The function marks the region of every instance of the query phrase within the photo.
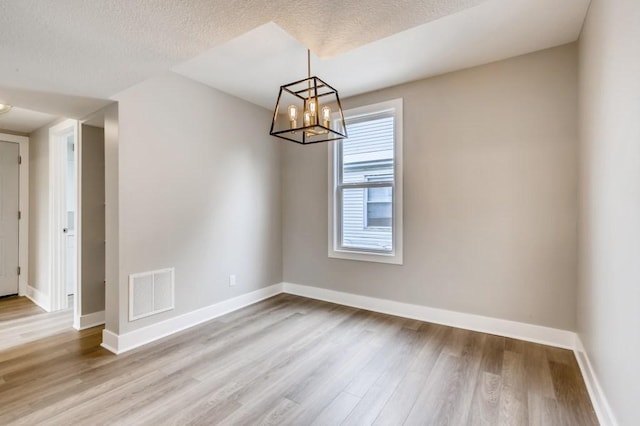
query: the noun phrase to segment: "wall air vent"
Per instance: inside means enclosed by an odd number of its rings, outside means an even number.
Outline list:
[[[160,270],[133,274],[129,275],[129,321],[133,321],[142,318],[162,312],[174,309],[174,286],[175,268],[169,268]]]

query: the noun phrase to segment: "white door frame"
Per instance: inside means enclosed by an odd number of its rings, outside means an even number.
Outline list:
[[[66,182],[67,150],[65,136],[73,131],[75,147],[78,147],[78,120],[66,120],[50,128],[49,133],[49,226],[50,254],[49,259],[50,293],[50,310],[54,311],[67,308],[67,295],[65,279],[66,257],[64,230],[66,226]],[[74,229],[78,230],[78,222],[77,213],[79,209],[78,149],[74,149],[74,167],[76,187],[76,213],[74,217]],[[74,322],[79,315],[80,309],[80,300],[78,280],[80,276],[79,271],[80,262],[77,262],[76,276],[74,294]],[[79,252],[79,245],[76,240],[76,257]]]
[[[29,287],[28,282],[28,275],[29,271],[28,264],[29,252],[28,247],[29,237],[28,238],[29,225],[29,138],[24,136],[20,136],[2,133],[0,133],[0,141],[19,144],[19,154],[21,158],[21,163],[19,167],[19,207],[20,211],[19,232],[19,264],[20,270],[18,291],[20,296],[26,295]]]

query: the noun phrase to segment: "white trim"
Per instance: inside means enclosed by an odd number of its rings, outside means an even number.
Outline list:
[[[19,224],[19,245],[18,262],[21,272],[18,278],[18,292],[21,297],[27,295],[28,286],[29,262],[29,253],[28,248],[29,236],[29,138],[24,136],[19,136],[2,133],[0,133],[0,141],[15,143],[19,144],[19,154],[22,160],[19,169],[19,209],[21,213],[21,218]]]
[[[80,316],[77,322],[74,317],[74,322],[73,327],[77,330],[83,330],[89,328],[95,327],[101,325],[105,323],[105,311],[101,311],[93,313]]]
[[[337,215],[335,204],[337,175],[335,154],[339,141],[329,145],[328,154],[328,257],[332,258],[402,265],[403,261],[403,121],[403,98],[398,98],[392,100],[350,109],[345,111],[345,119],[376,114],[388,111],[393,111],[394,117],[394,173],[393,196],[393,249],[391,253],[382,253],[342,249],[338,248],[336,231]]]
[[[464,313],[347,293],[320,288],[284,282],[267,287],[139,329],[120,335],[115,334],[107,330],[103,330],[103,347],[115,353],[122,353],[159,339],[284,292],[290,294],[387,314],[502,336],[573,350],[575,346],[576,336],[574,332],[531,324]]]
[[[579,337],[575,332],[513,321],[393,301],[286,282],[282,282],[155,324],[120,335],[105,329],[101,346],[113,353],[120,354],[154,341],[282,293],[286,293],[391,315],[450,326],[573,350],[575,354],[590,397],[600,423],[604,426],[617,426],[617,423]]]
[[[103,330],[103,340],[102,347],[116,354],[120,354],[202,323],[282,293],[282,284],[279,283],[242,295],[172,318],[123,334],[116,334],[108,330]]]
[[[102,335],[103,340],[100,346],[117,355],[125,352],[124,350],[120,351],[118,349],[119,336],[111,331],[104,329]]]
[[[530,324],[453,311],[365,296],[291,283],[283,283],[283,291],[287,293],[357,308],[408,318],[507,337],[573,350],[575,342],[575,332]]]
[[[48,295],[37,289],[29,285],[27,285],[25,296],[37,305],[49,313],[51,311],[50,306],[50,299]]]
[[[66,134],[71,130],[74,135],[74,145],[78,142],[78,120],[67,119],[49,129],[49,228],[50,254],[49,258],[50,296],[51,310],[55,311],[67,308],[68,299],[66,290],[65,273],[66,264],[65,259],[66,250],[63,231],[66,221],[66,204],[65,200],[66,186],[65,178],[66,160],[66,143],[61,143],[61,136]],[[74,304],[74,320],[78,316],[80,299],[76,296],[75,300],[79,302]],[[78,162],[77,157],[77,150],[74,149],[76,178],[76,191],[78,182],[77,175]],[[77,215],[74,215],[74,230],[77,229]],[[78,279],[76,275],[74,293],[77,293]],[[76,213],[79,209],[78,199],[76,199]],[[76,254],[78,248],[76,243]]]
[[[79,330],[92,327],[97,325],[104,324],[104,311],[102,321],[93,325],[83,327],[83,317],[94,314],[82,315],[82,308],[82,209],[82,176],[83,170],[82,159],[83,139],[81,122],[77,122],[76,129],[75,151],[74,154],[75,158],[76,188],[76,210],[74,220],[75,231],[76,263],[76,274],[74,294],[74,311],[73,320],[74,328]]]
[[[579,335],[576,333],[574,352],[591,400],[599,422],[603,426],[617,426],[618,423],[609,404],[604,392],[601,386]]]

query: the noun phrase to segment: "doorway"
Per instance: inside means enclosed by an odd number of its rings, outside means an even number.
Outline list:
[[[77,233],[78,189],[77,178],[78,174],[77,137],[78,122],[74,120],[66,120],[51,128],[49,132],[49,167],[50,187],[49,210],[51,300],[51,311],[55,311],[74,307],[74,311],[78,311],[78,303],[74,303],[77,287],[78,244],[76,238]]]
[[[67,159],[65,171],[65,193],[66,215],[64,219],[64,226],[63,230],[65,242],[65,271],[64,271],[67,300],[71,301],[76,292],[75,288],[77,279],[77,258],[76,227],[75,227],[77,212],[76,208],[77,204],[76,184],[76,160],[75,156],[76,146],[75,135],[71,131],[66,137],[66,159]]]
[[[19,294],[19,222],[20,218],[19,199],[20,182],[19,167],[20,152],[18,143],[0,141],[0,297]]]

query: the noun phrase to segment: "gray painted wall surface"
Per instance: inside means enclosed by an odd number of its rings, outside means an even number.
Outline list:
[[[66,119],[60,118],[51,123],[44,126],[30,134],[29,149],[29,274],[28,281],[29,285],[37,289],[46,295],[50,295],[49,256],[49,129]]]
[[[119,318],[120,301],[119,270],[119,243],[120,239],[119,218],[119,158],[118,154],[119,142],[119,111],[118,104],[116,103],[104,108],[105,154],[105,278],[106,282],[105,289],[105,328],[114,333],[118,334],[120,329]]]
[[[573,44],[388,89],[345,100],[347,108],[404,97],[404,266],[327,258],[327,145],[301,146],[285,143],[283,162],[284,281],[359,294],[571,330],[575,329],[575,292],[577,277],[577,47]]]
[[[103,311],[105,307],[105,288],[104,284],[105,276],[105,152],[104,129],[86,125],[82,125],[81,134],[82,175],[81,190],[82,251],[81,262],[81,293],[82,301],[81,305],[82,315]]]
[[[30,286],[49,294],[49,277],[48,273],[49,261],[49,215],[48,211],[49,195],[49,126],[45,126],[30,134],[29,171],[29,275],[28,282]]]
[[[593,0],[580,38],[580,94],[581,174],[580,281],[578,292],[578,331],[609,402],[620,425],[637,425],[640,414],[640,365],[637,360],[640,349],[640,84],[640,4],[637,0],[623,0],[615,1]]]
[[[118,185],[119,219],[119,330],[112,330],[113,324],[107,323],[107,329],[123,333],[188,312],[282,281],[282,248],[280,162],[280,142],[267,135],[272,115],[269,111],[177,75],[168,73],[135,86],[119,95]],[[176,291],[175,310],[132,322],[128,322],[128,274],[175,267]],[[229,287],[229,274],[237,274],[237,286]]]

